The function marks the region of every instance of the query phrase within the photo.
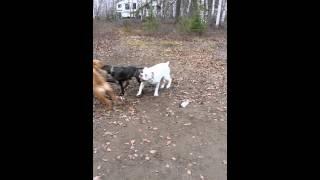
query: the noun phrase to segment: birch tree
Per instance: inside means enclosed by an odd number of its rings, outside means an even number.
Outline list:
[[[225,18],[227,11],[227,0],[225,0],[225,2],[224,6],[221,20],[221,24],[223,24],[225,20]]]
[[[216,25],[215,23],[216,27],[218,27],[220,23],[221,13],[222,0],[219,0],[218,5],[218,7],[216,19]]]
[[[184,4],[185,1],[181,0],[183,1],[179,0],[181,1],[180,4],[180,16],[183,17],[184,15],[184,6],[185,2]]]
[[[190,15],[189,12],[190,14],[191,1],[192,0],[189,0],[188,3],[187,10],[187,14]]]
[[[208,0],[204,0],[204,6],[205,8],[204,13],[204,17],[206,18],[204,18],[206,22],[208,15]]]
[[[203,4],[204,0],[200,0],[200,6],[199,10],[200,8],[200,13],[201,21],[205,20],[204,19],[204,11],[203,6],[204,8]]]
[[[191,0],[190,11],[191,15],[197,15],[194,13],[198,13],[199,6],[198,5],[198,0]]]
[[[176,1],[174,0],[172,6],[172,17],[175,18],[176,12]]]
[[[211,17],[214,18],[215,5],[215,1],[217,0],[212,0],[212,6],[211,13]]]

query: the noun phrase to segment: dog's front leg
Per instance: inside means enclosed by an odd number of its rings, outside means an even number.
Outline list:
[[[125,82],[124,89],[126,89],[129,84],[129,80],[125,81],[123,82]]]
[[[136,96],[140,96],[142,92],[143,87],[144,89],[145,84],[146,83],[142,82],[140,84],[139,90]]]
[[[140,85],[141,81],[139,77],[136,77],[137,82],[138,82]]]
[[[154,91],[154,96],[159,96],[158,92],[159,90],[160,83],[159,81],[156,85],[155,92]]]

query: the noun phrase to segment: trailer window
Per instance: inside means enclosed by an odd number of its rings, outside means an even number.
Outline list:
[[[136,3],[133,3],[133,9],[136,9]]]
[[[125,9],[128,10],[129,10],[129,4],[125,4]]]

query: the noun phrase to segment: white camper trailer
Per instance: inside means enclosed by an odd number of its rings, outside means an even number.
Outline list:
[[[138,5],[137,0],[121,0],[123,1],[119,1],[116,5],[116,9],[118,14],[119,14],[121,18],[124,18],[135,17],[135,12],[138,8]]]
[[[116,5],[117,14],[122,18],[125,18],[136,17],[136,12],[140,7],[144,7],[142,8],[141,8],[139,13],[137,13],[139,17],[140,16],[142,15],[142,12],[144,12],[144,16],[149,16],[150,13],[149,12],[151,4],[148,4],[148,1],[146,0],[120,0]],[[159,9],[159,8],[157,5],[157,1],[153,1],[152,5],[153,9],[153,14],[155,15]],[[148,5],[146,5],[147,3]]]

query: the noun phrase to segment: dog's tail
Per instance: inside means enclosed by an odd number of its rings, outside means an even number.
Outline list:
[[[171,61],[167,61],[166,63],[169,67],[170,62]]]

